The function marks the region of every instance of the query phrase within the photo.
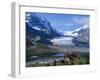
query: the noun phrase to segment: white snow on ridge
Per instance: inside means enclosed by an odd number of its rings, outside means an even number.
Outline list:
[[[41,29],[40,28],[36,26],[37,27],[32,27],[32,28],[40,31]]]
[[[76,30],[75,31],[74,33],[78,33],[80,35],[76,37],[78,41],[85,42],[89,42],[89,26],[88,25],[84,25],[83,27],[78,30],[80,31]]]
[[[29,21],[30,20],[26,20],[27,24]]]
[[[73,31],[66,31],[65,33],[64,31],[64,36],[70,36],[77,37],[78,35],[78,33],[73,33]]]
[[[83,34],[87,35],[85,34],[86,33],[89,33],[88,32],[89,26],[88,25],[84,25],[84,26],[77,29],[73,31],[66,31],[64,32],[64,36],[70,36],[77,37],[81,35],[82,34]],[[87,30],[85,31],[84,31],[85,33],[82,33],[84,32],[80,32],[82,30]]]
[[[79,28],[74,31],[75,32],[77,32],[83,29],[83,30],[89,28],[89,26],[88,25],[84,25],[84,26]]]

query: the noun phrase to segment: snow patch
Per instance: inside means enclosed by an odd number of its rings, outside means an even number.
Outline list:
[[[32,28],[40,31],[41,29],[38,27],[32,27]]]

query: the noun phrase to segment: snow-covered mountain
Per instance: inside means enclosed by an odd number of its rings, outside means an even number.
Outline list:
[[[26,42],[28,43],[28,47],[30,45],[34,45],[35,42],[38,42],[44,44],[48,44],[60,46],[65,46],[70,47],[68,46],[77,47],[89,47],[89,26],[87,25],[85,25],[73,31],[66,31],[63,33],[56,30],[52,27],[50,23],[45,17],[41,17],[39,14],[35,13],[27,13],[26,18]]]
[[[78,33],[78,36],[73,38],[73,41],[76,46],[81,47],[81,46],[85,47],[89,47],[89,26],[88,25],[84,25],[83,27],[78,29],[73,32],[74,33]]]
[[[89,26],[88,25],[84,25],[83,27],[78,29],[73,32],[74,34],[77,33],[78,33],[78,36],[74,39],[77,39],[77,41],[85,42],[89,43]]]
[[[60,37],[62,35],[58,32],[56,31],[58,30],[56,30],[52,27],[50,23],[45,17],[41,17],[39,14],[35,13],[27,13],[26,16],[26,38],[32,42],[35,42],[33,41],[38,42],[45,44],[51,44],[50,39],[57,37]]]
[[[67,46],[67,47],[72,46],[76,47],[74,46],[79,47],[89,47],[89,26],[87,25],[82,26],[84,27],[80,27],[80,28],[73,31],[68,31],[64,32],[64,36],[65,37],[55,38],[50,41],[54,44],[53,45],[63,46]]]

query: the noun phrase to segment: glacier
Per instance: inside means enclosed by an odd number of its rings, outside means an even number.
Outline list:
[[[65,37],[55,38],[50,41],[54,44],[53,45],[59,46],[63,46],[70,47],[68,46],[79,47],[84,47],[89,48],[89,26],[87,25],[85,25],[80,28],[73,31],[66,31],[64,32],[64,36]]]

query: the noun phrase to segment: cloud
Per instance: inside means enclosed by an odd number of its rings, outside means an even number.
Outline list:
[[[89,24],[90,20],[88,16],[75,16],[73,20],[75,23],[81,25],[85,24]]]

